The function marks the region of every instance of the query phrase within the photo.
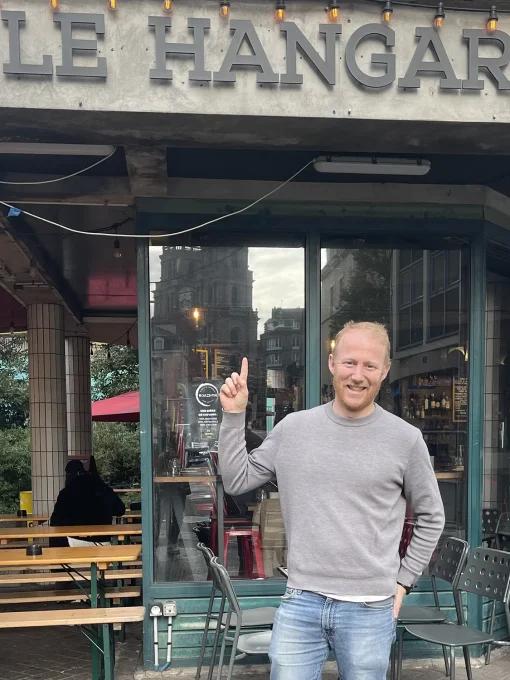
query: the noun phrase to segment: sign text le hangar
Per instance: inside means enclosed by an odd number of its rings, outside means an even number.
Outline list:
[[[238,71],[254,70],[258,84],[287,85],[303,85],[303,75],[298,72],[298,55],[308,62],[324,85],[332,88],[336,83],[336,66],[343,26],[335,24],[318,24],[319,44],[315,47],[293,21],[277,25],[284,39],[286,72],[277,74],[252,22],[248,20],[230,20],[230,39],[219,71],[207,70],[207,37],[211,24],[208,18],[189,18],[187,22],[191,40],[184,43],[171,42],[172,18],[165,16],[148,16],[148,29],[154,33],[154,52],[148,74],[150,79],[172,81],[172,72],[168,62],[174,57],[190,59],[189,81],[234,83]],[[437,31],[428,27],[417,27],[415,31],[416,45],[404,76],[396,79],[395,31],[387,25],[368,23],[354,31],[344,46],[344,63],[349,76],[363,88],[385,88],[396,82],[401,89],[419,89],[422,75],[437,77],[441,90],[483,90],[485,83],[482,74],[487,75],[499,90],[510,90],[510,81],[504,73],[510,61],[510,35],[502,31],[489,34],[480,29],[464,29],[459,37],[466,45],[467,78],[461,79],[455,73],[446,47]],[[22,63],[21,43],[26,21],[25,11],[1,11],[1,17],[8,34],[9,61],[3,64],[3,74],[28,77],[93,78],[104,80],[107,76],[107,59],[98,55],[98,36],[105,35],[105,20],[103,14],[59,12],[53,14],[53,21],[59,25],[61,34],[61,64],[54,66],[52,55],[41,55],[41,62],[37,64]],[[381,51],[370,54],[371,70],[360,66],[358,56],[362,43],[368,39],[381,43]],[[92,64],[87,66],[75,64],[75,54],[89,55]],[[75,29],[88,29],[92,33],[90,39],[76,38]],[[497,56],[482,56],[487,43],[497,48]]]

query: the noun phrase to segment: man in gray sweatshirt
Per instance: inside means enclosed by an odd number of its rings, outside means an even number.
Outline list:
[[[244,415],[248,399],[248,361],[244,357],[240,373],[233,373],[221,388],[220,397],[224,413],[220,433],[220,467],[226,491],[235,495],[255,488],[270,480],[277,480],[288,545],[288,586],[276,616],[270,652],[272,680],[317,680],[330,650],[334,652],[343,680],[385,680],[397,615],[404,597],[427,565],[445,524],[443,506],[426,445],[419,430],[373,403],[390,368],[390,345],[387,331],[381,324],[349,322],[337,335],[329,363],[335,394],[333,402],[286,416],[249,456],[245,448]],[[400,561],[398,550],[407,503],[416,518],[415,530],[405,557]]]

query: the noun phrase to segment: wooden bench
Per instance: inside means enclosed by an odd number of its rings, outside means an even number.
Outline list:
[[[22,567],[18,566],[2,566],[0,569],[0,577],[5,572],[10,572],[15,571],[19,572],[34,571],[41,571],[41,565],[29,565],[27,564]],[[126,562],[122,563],[122,568],[124,569],[137,568],[142,567],[142,560],[135,560],[137,561]],[[89,564],[73,564],[73,568],[89,570],[90,566]],[[62,569],[61,565],[48,565],[43,568],[46,570],[51,570]],[[1,550],[4,550],[2,546]]]
[[[141,606],[131,606],[127,607],[72,609],[13,612],[0,612],[0,628],[46,627],[57,626],[92,625],[100,625],[118,623],[141,622],[144,618],[145,607]]]
[[[77,573],[70,574],[64,571],[55,572],[9,573],[0,574],[0,585],[9,585],[35,583],[46,583],[67,582],[77,580],[88,580],[90,577],[90,570],[83,570],[81,578]],[[104,572],[103,579],[109,581],[113,581],[142,578],[142,569],[109,569]]]
[[[114,680],[114,654],[111,630],[113,624],[122,624],[134,622],[143,622],[145,611],[144,606],[130,606],[128,607],[84,608],[53,610],[13,612],[14,611],[0,612],[0,629],[63,626],[80,626],[92,644],[92,674],[93,680],[97,680],[101,677],[105,680]],[[103,654],[103,673],[101,673],[101,667],[99,653]],[[92,633],[88,626],[97,626],[97,633]]]
[[[27,604],[47,602],[86,600],[88,599],[88,593],[78,589],[68,590],[44,590],[36,591],[0,592],[0,605],[9,604]],[[109,588],[105,589],[105,597],[108,599],[114,599],[136,598],[141,596],[141,588],[136,586],[125,586],[127,587]]]

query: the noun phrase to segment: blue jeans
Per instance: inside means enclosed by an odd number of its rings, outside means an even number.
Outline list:
[[[393,617],[393,597],[370,603],[356,603],[334,600],[312,592],[287,588],[275,618],[270,651],[271,665],[271,680],[318,680],[331,649],[334,653],[342,680],[385,680],[391,647],[395,634],[396,622]]]

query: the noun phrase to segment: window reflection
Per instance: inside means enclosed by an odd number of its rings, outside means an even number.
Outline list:
[[[274,425],[288,413],[304,407],[304,258],[302,249],[288,248],[189,246],[150,247],[152,376],[155,580],[205,580],[207,576],[202,558],[195,548],[198,538],[218,551],[218,493],[216,472],[218,432],[222,414],[217,393],[225,377],[239,369],[242,357],[247,355],[250,365],[249,385],[250,399],[246,421],[246,438],[249,451],[258,446]],[[233,576],[260,577],[260,564],[264,564],[264,577],[273,575],[275,567],[284,561],[285,544],[276,485],[224,500],[227,567]]]
[[[410,422],[421,430],[428,447],[445,506],[448,532],[461,535],[464,531],[465,465],[467,436],[468,373],[467,312],[465,306],[469,290],[467,253],[456,250],[441,251],[384,249],[345,249],[338,247],[326,247],[322,253],[321,283],[322,287],[321,320],[323,354],[321,361],[322,403],[333,398],[327,360],[336,332],[350,319],[384,322],[389,331],[393,349],[393,359],[389,376],[380,393],[379,400],[383,407]]]

